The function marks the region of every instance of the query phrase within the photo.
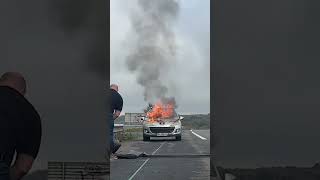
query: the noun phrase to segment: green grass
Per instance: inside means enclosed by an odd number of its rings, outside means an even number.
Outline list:
[[[182,125],[184,128],[185,129],[210,129],[210,115],[204,114],[201,114],[197,115],[181,115],[185,118],[182,121]]]
[[[142,132],[142,128],[128,128],[130,129],[125,129],[125,132]]]
[[[129,129],[126,129],[124,133],[123,141],[133,141],[142,140],[142,129],[140,128],[133,128]]]

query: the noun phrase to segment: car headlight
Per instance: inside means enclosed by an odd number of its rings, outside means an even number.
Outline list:
[[[144,129],[144,133],[150,133],[148,129]]]
[[[175,133],[180,133],[181,132],[181,128],[177,128],[175,131]]]

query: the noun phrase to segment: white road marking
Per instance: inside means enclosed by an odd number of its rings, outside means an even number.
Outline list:
[[[161,144],[158,149],[157,149],[151,154],[154,155],[165,143],[165,142]]]
[[[144,163],[138,168],[132,176],[129,176],[131,177],[127,180],[132,180],[135,176],[144,166],[150,159],[149,157],[148,159],[146,159]],[[165,143],[165,142],[161,144],[152,154],[153,156]]]
[[[149,157],[146,161],[145,159],[145,161],[136,171],[128,180],[132,180],[135,176],[143,167],[150,159]]]
[[[207,140],[207,139],[194,132],[192,131],[194,130],[190,130],[192,134],[193,134],[203,140]]]

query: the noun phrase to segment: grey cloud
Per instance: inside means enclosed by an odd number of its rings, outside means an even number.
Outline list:
[[[179,4],[173,0],[166,0],[162,1],[154,0],[138,0],[138,5],[139,9],[131,16],[131,20],[133,31],[137,37],[137,42],[131,54],[127,57],[127,64],[129,71],[136,72],[138,73],[137,78],[137,83],[144,87],[144,100],[150,102],[166,96],[168,88],[162,81],[161,69],[166,69],[170,64],[167,63],[168,59],[174,60],[176,51],[174,43],[175,41],[175,36],[172,28],[172,23],[174,23],[177,17],[179,9]],[[162,43],[159,41],[161,37],[163,39]]]
[[[127,34],[127,32],[135,32],[134,26],[128,26],[131,22],[131,16],[140,17],[140,13],[128,13],[137,9],[132,4],[129,8],[123,0],[111,0],[111,11],[112,23],[111,29],[111,80],[119,83],[121,87],[121,92],[124,97],[124,112],[135,112],[140,111],[145,106],[144,97],[144,91],[143,86],[139,85],[136,78],[139,74],[137,70],[142,69],[139,63],[144,65],[147,69],[151,66],[158,66],[162,63],[167,63],[165,68],[154,70],[153,75],[147,78],[155,79],[159,74],[162,85],[167,89],[163,89],[169,97],[175,97],[178,104],[178,111],[185,112],[201,112],[205,113],[209,112],[210,104],[210,96],[209,87],[210,82],[209,73],[210,54],[209,49],[209,34],[203,33],[196,29],[202,29],[209,32],[209,18],[203,16],[207,13],[193,13],[200,11],[209,11],[209,7],[202,1],[192,2],[199,5],[193,9],[187,8],[189,1],[180,1],[178,13],[173,15],[177,18],[171,22],[174,41],[168,42],[175,51],[175,59],[172,58],[169,46],[160,42],[161,47],[158,53],[163,50],[168,57],[161,57],[166,59],[162,62],[158,60],[152,64],[146,60],[140,59],[140,61],[130,61],[133,72],[127,68],[128,53],[135,54],[139,51],[133,48],[138,48],[135,44],[130,42],[135,42],[140,43],[136,38],[135,33],[131,33]],[[193,26],[193,23],[188,20],[191,15],[194,21],[198,21],[197,26]],[[157,89],[161,87],[157,86],[150,86],[147,88],[152,88]],[[141,84],[145,81],[144,76],[141,76]],[[146,56],[152,55],[151,52],[145,52]],[[156,79],[154,84],[159,85]],[[145,42],[143,38],[141,42]],[[154,29],[158,31],[162,30]]]

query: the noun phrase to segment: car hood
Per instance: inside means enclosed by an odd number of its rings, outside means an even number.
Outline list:
[[[166,119],[162,120],[150,121],[146,121],[142,124],[146,125],[150,125],[149,126],[151,125],[158,126],[165,125],[163,126],[168,125],[176,125],[181,123],[180,120],[172,119]]]

